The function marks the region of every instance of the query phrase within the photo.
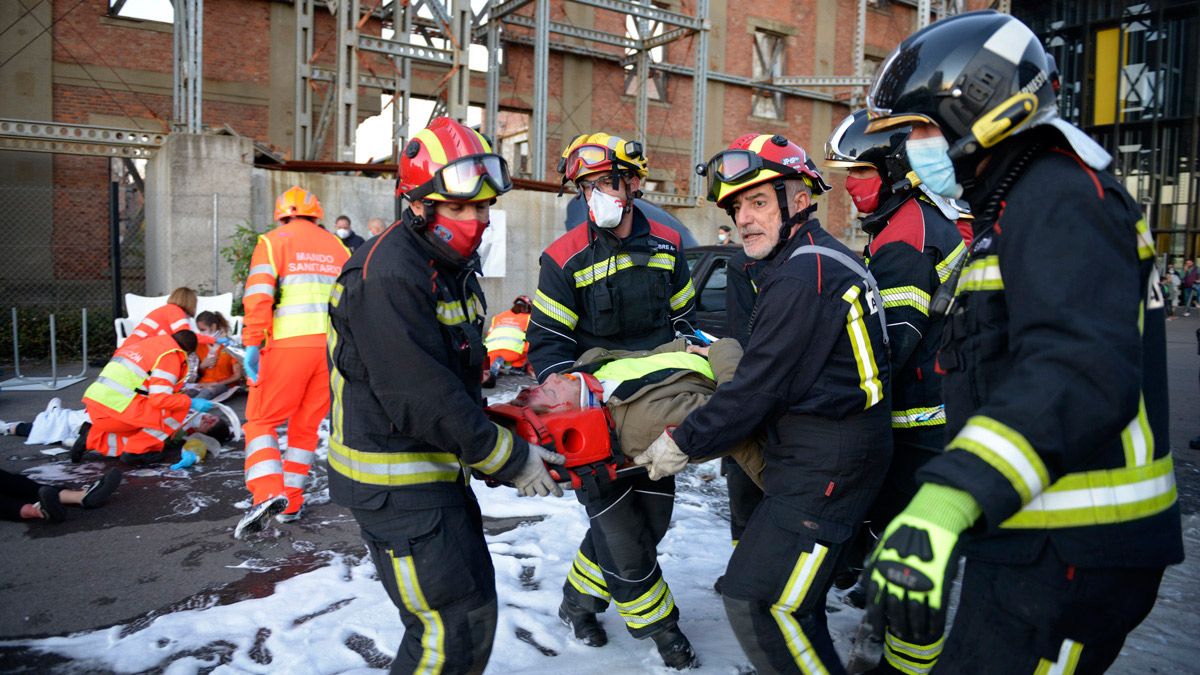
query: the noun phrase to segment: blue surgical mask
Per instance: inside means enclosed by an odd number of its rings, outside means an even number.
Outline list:
[[[962,195],[963,187],[956,180],[955,169],[948,153],[949,145],[945,138],[940,136],[918,139],[911,139],[906,142],[906,153],[910,165],[922,183],[935,193],[948,198],[957,199]]]

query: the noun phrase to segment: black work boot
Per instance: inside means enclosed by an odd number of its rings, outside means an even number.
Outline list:
[[[569,607],[565,599],[559,608],[558,615],[563,624],[571,628],[575,637],[584,644],[591,647],[602,647],[607,644],[608,638],[605,630],[598,620],[595,613],[580,610]]]
[[[673,669],[680,670],[697,668],[701,665],[692,648],[689,641],[677,626],[672,626],[651,636],[656,645],[664,664]]]

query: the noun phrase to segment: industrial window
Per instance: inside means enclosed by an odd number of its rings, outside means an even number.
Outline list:
[[[753,37],[753,80],[758,81],[769,82],[783,74],[783,62],[785,43],[784,36],[762,30],[756,30]],[[783,93],[762,89],[754,89],[753,94],[752,116],[778,120],[785,119]]]
[[[125,18],[150,20],[168,23],[173,23],[174,11],[171,0],[108,0],[108,16],[117,16]]]
[[[652,67],[656,64],[662,63],[665,57],[665,46],[660,46],[649,50],[650,69],[647,84],[647,96],[649,100],[666,101],[666,72]],[[625,15],[626,38],[640,40],[662,35],[664,31],[663,22],[637,18],[631,15]],[[625,67],[624,93],[630,96],[636,96],[638,87],[636,62]],[[638,50],[626,49],[626,56],[634,56]]]

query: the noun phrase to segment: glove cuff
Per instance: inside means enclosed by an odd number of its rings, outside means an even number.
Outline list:
[[[920,487],[919,491],[905,510],[908,515],[925,520],[933,524],[958,534],[969,528],[982,515],[982,509],[969,492],[939,484],[927,483]]]

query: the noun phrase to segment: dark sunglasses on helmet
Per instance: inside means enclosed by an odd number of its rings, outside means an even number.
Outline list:
[[[498,195],[510,190],[513,185],[508,169],[506,160],[498,155],[488,153],[467,156],[451,162],[436,171],[431,180],[409,192],[408,196],[415,200],[434,193],[448,198],[465,200],[475,198],[488,183]]]

